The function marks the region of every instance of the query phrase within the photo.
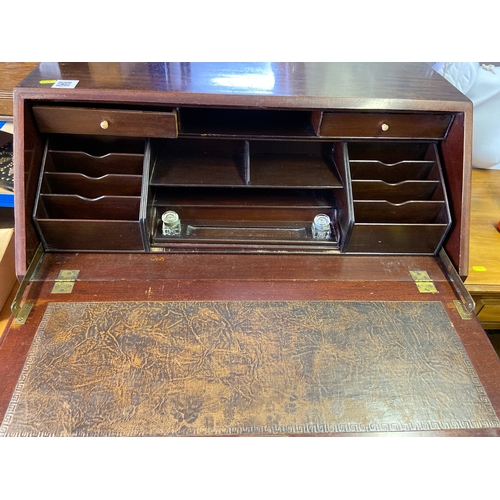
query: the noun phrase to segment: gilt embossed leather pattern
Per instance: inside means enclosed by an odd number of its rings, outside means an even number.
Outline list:
[[[320,434],[350,432],[459,429],[500,427],[490,402],[441,303],[435,302],[366,302],[290,301],[284,302],[230,301],[222,302],[132,302],[50,303],[37,333],[18,384],[0,430],[3,436],[123,436]]]

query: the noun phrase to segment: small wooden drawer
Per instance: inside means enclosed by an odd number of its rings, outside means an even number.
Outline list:
[[[167,112],[124,110],[51,106],[34,106],[33,110],[40,132],[45,133],[83,134],[115,136],[139,137],[176,138],[178,129],[176,111]]]
[[[472,296],[476,304],[476,314],[478,319],[485,329],[500,329],[500,297],[498,296],[494,297],[493,294],[488,294],[488,298],[483,299],[472,293]]]
[[[383,113],[373,113],[325,112],[318,122],[317,133],[321,137],[350,138],[389,138],[440,139],[445,137],[453,115],[449,114],[417,114]]]

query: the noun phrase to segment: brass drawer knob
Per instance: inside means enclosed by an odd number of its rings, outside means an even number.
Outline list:
[[[384,132],[388,130],[389,129],[389,125],[385,123],[383,123],[381,127]]]
[[[100,123],[100,127],[105,130],[108,129],[109,125],[108,121],[104,120]]]

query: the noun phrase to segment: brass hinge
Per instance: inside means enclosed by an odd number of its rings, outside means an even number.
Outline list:
[[[51,291],[52,295],[57,293],[62,294],[67,294],[71,293],[80,271],[78,270],[61,270],[58,276],[55,281],[54,285]]]
[[[28,317],[34,305],[34,301],[26,301],[17,311],[14,317],[14,324],[17,325],[21,325],[25,324]]]
[[[420,293],[438,293],[438,292],[432,280],[426,271],[417,270],[415,271],[410,271],[410,274],[416,285]]]
[[[462,320],[470,320],[471,318],[471,313],[465,309],[465,308],[463,304],[460,300],[453,300],[454,305],[460,316]]]

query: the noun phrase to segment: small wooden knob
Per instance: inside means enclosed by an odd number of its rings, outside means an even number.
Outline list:
[[[389,125],[388,125],[385,123],[383,123],[381,127],[382,129],[382,131],[387,131],[389,129]]]
[[[106,129],[108,129],[109,125],[108,121],[104,120],[100,123],[100,127],[105,130]]]

